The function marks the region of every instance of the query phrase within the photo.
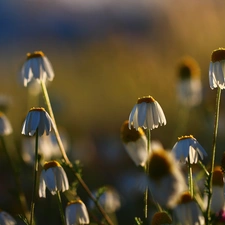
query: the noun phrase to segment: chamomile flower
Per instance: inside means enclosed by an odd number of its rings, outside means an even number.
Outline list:
[[[86,206],[85,205],[81,200],[75,200],[77,201],[73,201],[69,202],[65,210],[66,224],[69,225],[80,225],[89,224],[89,217]]]
[[[145,134],[142,128],[140,127],[136,130],[132,125],[129,130],[129,121],[127,120],[122,124],[121,131],[121,137],[124,147],[126,151],[130,157],[134,162],[136,165],[137,166],[142,165],[140,166],[144,166],[146,162],[148,157],[147,146],[147,139]]]
[[[188,192],[184,192],[181,197],[177,205],[173,210],[176,218],[177,218],[178,222],[178,224],[187,225],[205,225],[205,220],[203,215],[198,205]]]
[[[156,212],[153,216],[151,221],[151,225],[167,225],[172,224],[172,220],[170,216],[169,216],[167,212],[163,211],[159,211],[161,212]]]
[[[214,50],[211,55],[211,60],[209,70],[209,80],[210,88],[213,89],[219,87],[220,89],[224,89],[225,87],[225,50],[224,48],[221,48]]]
[[[222,210],[223,210],[225,205],[224,188],[224,182],[223,173],[220,167],[218,165],[216,168],[215,166],[212,176],[213,176],[212,181],[212,192],[211,207],[211,211],[214,213],[218,213]],[[205,195],[204,201],[205,203],[205,209],[208,201],[208,195]]]
[[[44,164],[44,168],[41,173],[40,177],[39,192],[39,197],[41,197],[45,198],[46,196],[46,187],[48,188],[52,195],[56,194],[57,191],[61,191],[63,192],[69,189],[69,185],[67,176],[64,170],[61,166],[57,161],[49,161]]]
[[[23,124],[22,133],[23,134],[29,136],[33,136],[36,132],[38,129],[38,135],[41,136],[45,133],[47,136],[51,130],[52,126],[54,127],[54,124],[51,118],[44,108],[36,107],[30,109]]]
[[[17,223],[13,217],[8,213],[4,211],[0,211],[0,224],[3,225],[16,225]]]
[[[199,144],[199,142],[191,135],[187,135],[189,136],[183,136],[178,138],[178,140],[174,146],[172,150],[172,152],[175,156],[177,160],[179,160],[184,163],[189,161],[191,163],[189,164],[197,163],[199,159],[199,155],[202,160],[203,160],[203,158],[207,156],[207,154],[203,147]]]
[[[25,86],[33,79],[37,80],[39,82],[41,81],[46,82],[46,80],[52,81],[54,77],[54,72],[51,63],[42,51],[36,51],[32,53],[28,53],[27,56],[26,62],[24,63],[21,70],[21,74],[20,74],[23,85]]]
[[[10,122],[4,113],[0,112],[0,135],[2,136],[6,136],[12,133],[13,130]]]
[[[201,103],[202,97],[202,86],[200,76],[200,69],[198,63],[191,57],[187,56],[182,58],[178,64],[177,72],[178,74],[178,80],[177,84],[178,98],[180,103],[186,107],[192,107],[197,105]]]
[[[153,197],[155,201],[161,205],[166,207],[173,208],[183,192],[187,189],[186,183],[179,166],[173,157],[171,153],[166,151],[162,149],[157,149],[151,153],[149,159],[149,171],[148,175],[149,181],[149,187]]]
[[[166,119],[163,111],[160,105],[159,104],[153,97],[149,96],[145,96],[143,97],[138,99],[137,103],[133,108],[129,116],[129,128],[131,128],[131,124],[137,131],[139,127],[141,127],[146,128],[151,130],[156,128],[160,125],[166,125]]]
[[[108,186],[103,186],[105,187],[100,188],[97,190],[93,192],[93,196],[98,200],[98,202],[107,213],[113,213],[120,208],[121,204],[120,201],[120,197],[117,191],[112,187]],[[95,205],[93,201],[90,201],[89,206],[91,209],[95,209]]]

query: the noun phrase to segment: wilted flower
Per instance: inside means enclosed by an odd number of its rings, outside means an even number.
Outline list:
[[[147,139],[145,134],[142,128],[141,127],[136,130],[131,126],[129,130],[129,124],[128,120],[122,124],[121,131],[121,138],[126,151],[131,158],[137,166],[139,165],[144,166],[148,157],[147,144]]]
[[[184,192],[186,193],[183,193],[179,201],[177,206],[174,209],[174,213],[179,223],[183,225],[205,225],[205,220],[203,215],[198,205],[188,192]]]
[[[5,136],[11,134],[13,130],[11,125],[7,117],[1,112],[0,113],[0,134],[1,136]]]
[[[47,136],[51,130],[51,127],[55,125],[54,124],[51,118],[44,108],[37,107],[36,109],[35,107],[30,109],[23,124],[22,133],[23,134],[29,136],[33,136],[36,132],[38,129],[38,135],[41,136],[42,136],[45,132]]]
[[[114,188],[108,186],[104,186],[106,187],[101,188],[96,191],[94,191],[93,195],[97,200],[98,202],[107,213],[112,213],[119,209],[121,204],[120,201],[120,197],[118,193]],[[95,203],[94,205],[93,201],[90,201],[89,205],[91,209],[94,209],[95,207]]]
[[[13,217],[11,215],[4,211],[0,211],[0,224],[3,225],[16,225],[17,223]]]
[[[180,61],[178,65],[178,79],[179,79],[177,84],[178,92],[178,97],[181,104],[188,107],[192,107],[197,105],[201,103],[202,97],[202,86],[200,76],[200,69],[198,64],[193,58],[189,57],[185,57],[180,60]]]
[[[61,191],[63,192],[69,189],[69,185],[67,176],[64,170],[61,166],[57,161],[49,161],[44,164],[44,168],[41,173],[40,177],[39,192],[39,197],[46,197],[46,185],[52,195],[56,194],[57,191]]]
[[[224,75],[225,71],[225,50],[224,48],[220,48],[218,49],[217,49],[212,52],[210,65],[209,70],[209,80],[210,88],[213,89],[219,87],[220,89],[224,89],[225,87],[225,79]]]
[[[132,124],[136,130],[140,127],[146,128],[151,130],[156,128],[160,125],[166,125],[166,119],[163,111],[160,105],[159,104],[153,97],[149,96],[145,96],[143,97],[138,99],[137,103],[133,108],[129,116],[129,127],[130,129]]]
[[[181,193],[187,189],[185,181],[178,164],[173,157],[171,153],[166,151],[162,149],[157,149],[151,153],[149,159],[149,187],[155,201],[159,203],[160,205],[172,208],[175,205],[181,194]]]
[[[68,225],[78,225],[89,224],[89,217],[85,204],[80,200],[75,200],[77,201],[73,201],[69,202],[67,206],[65,211],[66,223]]]
[[[204,149],[192,135],[187,135],[189,136],[183,136],[178,138],[178,141],[174,146],[172,150],[172,152],[175,156],[177,160],[179,160],[184,163],[189,161],[191,163],[189,164],[197,163],[199,158],[199,155],[202,160],[203,160],[204,156],[207,156],[207,154]]]
[[[163,211],[159,211],[161,212],[156,212],[153,216],[152,220],[151,221],[151,225],[167,225],[172,224],[172,220],[170,216],[169,216],[167,212]]]
[[[26,86],[32,79],[36,79],[37,81],[41,81],[46,82],[46,80],[52,81],[54,77],[54,72],[51,63],[42,51],[36,51],[33,53],[28,53],[26,62],[23,65],[21,71],[21,77],[23,85]]]

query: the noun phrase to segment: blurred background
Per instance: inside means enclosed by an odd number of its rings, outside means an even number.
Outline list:
[[[1,50],[0,59],[0,86],[1,104],[6,105],[5,112],[12,124],[14,132],[7,140],[14,157],[14,147],[20,152],[21,125],[29,109],[34,106],[45,106],[41,95],[38,104],[28,93],[28,89],[23,87],[19,82],[19,71],[26,58],[26,53],[40,50],[44,52],[52,63],[55,73],[54,81],[48,84],[48,89],[57,123],[66,131],[69,155],[72,160],[80,160],[83,167],[84,179],[93,190],[106,184],[114,186],[121,196],[121,207],[115,216],[119,224],[134,224],[134,216],[142,216],[142,208],[136,205],[134,195],[127,190],[136,182],[133,176],[138,170],[126,153],[120,139],[120,128],[122,124],[128,117],[131,110],[139,97],[146,95],[151,95],[159,102],[163,109],[167,119],[167,125],[151,131],[152,139],[160,141],[165,149],[171,149],[177,140],[177,136],[193,134],[210,155],[213,129],[216,90],[210,90],[208,79],[208,71],[211,53],[214,49],[225,46],[225,2],[221,0],[216,1],[206,0],[193,1],[154,0],[38,0],[6,1],[2,0],[0,4],[0,44]],[[179,112],[181,107],[177,97],[177,61],[185,55],[189,55],[197,61],[201,69],[201,80],[203,89],[203,98],[201,104],[189,109],[189,117],[181,118]],[[217,161],[219,164],[225,143],[224,134],[224,96],[222,96],[218,144]],[[7,182],[6,188],[0,192],[6,196],[0,206],[14,215],[18,213],[16,208],[12,208],[12,198],[7,196],[7,188],[13,188],[13,182]],[[184,123],[185,127],[180,133],[175,131]],[[81,196],[86,194],[79,189]],[[51,221],[45,224],[58,224]],[[12,137],[15,141],[16,147],[12,143]],[[3,171],[4,180],[8,180]],[[30,172],[32,177],[32,166]],[[6,161],[2,166],[7,165]],[[138,199],[143,197],[138,195]]]

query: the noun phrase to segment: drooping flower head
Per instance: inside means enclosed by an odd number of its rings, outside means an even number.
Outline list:
[[[105,211],[107,213],[113,213],[119,209],[121,205],[120,198],[120,197],[116,189],[110,186],[104,186],[93,192],[93,196],[97,199],[98,202],[102,207]],[[91,209],[95,209],[95,205],[93,201],[91,200],[89,204],[88,204]]]
[[[23,65],[21,71],[21,77],[23,85],[25,86],[33,79],[37,80],[38,82],[41,81],[46,82],[46,80],[52,81],[54,77],[54,72],[51,63],[42,51],[36,51],[32,53],[27,53],[27,57],[26,61]]]
[[[129,130],[129,121],[127,120],[122,124],[121,129],[121,138],[126,151],[131,158],[135,163],[138,167],[138,165],[144,166],[146,162],[148,157],[147,146],[147,139],[145,134],[142,128],[140,127],[136,130],[132,125]]]
[[[222,209],[223,211],[225,201],[224,196],[224,182],[223,173],[221,169],[221,167],[217,166],[216,168],[215,166],[212,176],[213,176],[212,181],[212,196],[211,207],[211,211],[215,213],[219,213]]]
[[[220,89],[224,89],[225,87],[225,50],[224,48],[221,48],[214,50],[211,55],[211,60],[209,70],[209,80],[210,88],[213,89],[219,87]]]
[[[200,68],[197,62],[192,57],[188,56],[182,58],[178,64],[177,72],[178,74],[178,81],[177,85],[179,102],[183,105],[187,107],[192,107],[197,105],[201,102],[202,98],[202,86],[200,76]]]
[[[0,224],[3,225],[16,225],[17,223],[15,219],[8,213],[4,211],[0,210]]]
[[[187,135],[185,136],[179,137],[178,140],[174,146],[172,150],[172,152],[175,156],[177,160],[179,160],[184,163],[189,161],[191,164],[196,163],[197,163],[199,159],[199,155],[202,160],[203,160],[204,157],[208,155],[204,149],[195,138],[191,135]]]
[[[153,216],[152,218],[151,225],[167,225],[172,224],[172,220],[170,216],[169,216],[167,212],[163,211],[159,211],[161,212],[156,212]]]
[[[132,124],[136,130],[140,127],[146,128],[151,130],[156,128],[160,125],[166,125],[166,119],[163,111],[160,105],[159,104],[153,97],[149,96],[145,96],[143,97],[138,99],[137,103],[133,108],[129,116],[129,127],[130,129]]]
[[[181,193],[187,189],[186,183],[179,166],[173,157],[171,153],[166,151],[162,149],[156,149],[150,154],[149,161],[149,175],[148,173],[149,181],[149,187],[153,197],[155,201],[161,205],[166,207],[173,208],[180,197]]]
[[[205,225],[205,220],[203,215],[198,205],[195,201],[191,196],[189,192],[184,192],[181,197],[177,205],[174,209],[174,213],[179,223],[180,224],[181,224]]]
[[[81,200],[77,200],[69,202],[65,210],[66,224],[69,225],[80,225],[89,224],[89,217],[86,206],[85,205]]]
[[[6,136],[12,133],[13,130],[10,122],[4,113],[0,112],[0,135],[2,136]]]
[[[40,177],[39,192],[39,197],[41,197],[45,198],[46,196],[46,186],[53,196],[57,191],[61,191],[63,192],[69,189],[69,185],[67,176],[64,170],[61,166],[57,161],[49,161],[44,164],[44,168],[41,173]]]
[[[22,133],[23,134],[29,136],[33,136],[36,132],[38,129],[38,135],[41,136],[45,133],[47,136],[51,130],[52,126],[53,126],[54,129],[54,124],[51,118],[44,108],[36,107],[34,107],[29,110],[29,111],[23,124]]]

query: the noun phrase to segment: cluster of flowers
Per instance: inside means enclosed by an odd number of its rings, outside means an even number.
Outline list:
[[[217,88],[218,94],[216,105],[217,109],[215,119],[214,141],[212,151],[212,158],[210,167],[208,171],[201,161],[207,156],[206,152],[196,139],[191,135],[180,136],[171,151],[167,151],[161,147],[153,147],[150,132],[161,125],[166,125],[166,118],[160,104],[151,96],[145,96],[138,99],[137,103],[133,108],[128,119],[122,124],[121,131],[121,138],[126,151],[137,166],[141,166],[144,175],[142,181],[142,185],[145,198],[145,212],[144,219],[136,218],[136,225],[149,224],[150,220],[152,225],[165,224],[205,225],[221,223],[225,221],[224,196],[224,181],[223,174],[225,167],[215,167],[216,140],[219,112],[219,105],[221,90],[225,88],[225,49],[218,49],[213,52],[210,64],[209,73],[209,81],[211,89]],[[118,200],[118,196],[109,189],[104,189],[104,195],[99,196],[98,193],[91,194],[88,188],[82,179],[77,173],[68,158],[57,128],[49,97],[48,96],[46,86],[46,81],[52,81],[54,77],[53,69],[50,62],[43,52],[36,52],[27,55],[27,59],[22,67],[20,75],[24,86],[27,86],[34,81],[40,84],[48,107],[48,113],[43,107],[34,107],[30,109],[23,124],[22,130],[22,134],[29,137],[34,136],[36,137],[33,156],[34,170],[34,180],[33,193],[30,212],[30,222],[24,220],[25,224],[34,225],[36,183],[37,181],[39,163],[38,158],[38,140],[45,135],[49,135],[52,130],[54,130],[57,141],[61,154],[66,166],[73,172],[75,176],[85,189],[103,216],[106,223],[110,225],[113,224],[105,212],[115,211],[121,205]],[[69,190],[69,182],[65,171],[58,161],[53,160],[43,163],[39,181],[39,197],[46,198],[46,188],[54,195],[58,197],[60,215],[64,225],[81,224],[90,224],[89,215],[86,206],[79,197],[75,196],[73,200],[69,201],[64,211],[63,210],[60,193]],[[187,58],[181,63],[180,70],[181,78],[182,82],[178,88],[180,99],[186,106],[190,107],[199,103],[201,99],[201,86],[199,76],[199,69],[195,61],[191,58]],[[204,172],[204,179],[206,180],[205,195],[201,191],[193,177],[192,166],[198,163]],[[12,133],[12,127],[6,116],[0,112],[0,136],[2,141],[4,141],[3,137]],[[0,224],[4,225],[9,224],[13,225],[17,224],[16,220],[5,211],[0,211]],[[148,193],[151,193],[152,198],[158,210],[149,220],[149,197]],[[187,165],[188,177],[188,183],[186,180],[182,171]],[[106,198],[109,203],[111,204],[106,203]]]
[[[142,181],[148,188],[150,192],[158,210],[151,218],[151,225],[162,224],[183,224],[188,225],[223,224],[225,220],[224,215],[225,210],[224,193],[224,185],[223,166],[215,166],[216,141],[219,113],[219,105],[221,90],[225,88],[225,49],[219,48],[212,53],[209,71],[209,81],[211,89],[218,88],[216,104],[216,108],[215,125],[211,165],[208,171],[201,161],[207,156],[206,152],[193,135],[186,135],[179,137],[177,142],[170,151],[164,149],[160,146],[155,147],[150,135],[150,131],[161,125],[166,125],[166,119],[163,110],[157,101],[151,96],[145,96],[138,99],[137,103],[133,108],[130,114],[129,119],[124,122],[121,128],[121,136],[126,151],[137,166],[142,166],[146,175]],[[178,94],[180,102],[188,109],[199,104],[202,98],[202,94],[200,76],[200,70],[196,61],[190,57],[184,57],[179,64],[179,73]],[[203,188],[198,185],[199,181],[196,177],[194,181],[192,169],[193,165],[199,164],[199,168],[203,168],[199,173],[204,172],[205,187]],[[139,219],[136,224],[146,224]],[[186,173],[188,176],[188,183],[185,178]],[[145,216],[147,220],[148,211]]]

